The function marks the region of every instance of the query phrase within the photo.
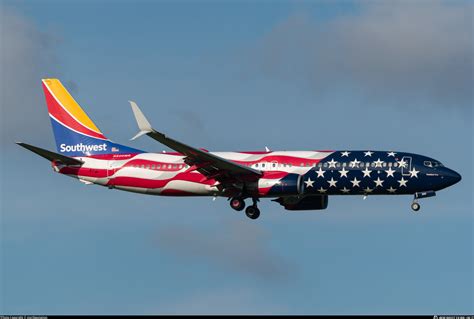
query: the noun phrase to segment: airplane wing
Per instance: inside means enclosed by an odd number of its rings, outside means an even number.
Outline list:
[[[129,101],[140,131],[132,140],[137,138],[143,135],[147,135],[185,156],[185,163],[191,166],[195,165],[195,169],[204,175],[209,179],[213,178],[218,181],[226,188],[234,182],[255,181],[262,176],[263,172],[233,162],[205,151],[193,147],[180,142],[169,137],[164,134],[157,131],[153,128],[135,102]]]
[[[51,161],[58,161],[66,165],[82,165],[84,162],[80,160],[70,157],[49,151],[35,146],[20,142],[15,143],[37,154],[42,157],[47,159]]]

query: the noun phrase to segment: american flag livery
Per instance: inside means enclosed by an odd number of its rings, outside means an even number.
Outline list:
[[[50,160],[55,171],[78,179],[87,184],[98,184],[109,188],[145,194],[168,196],[220,196],[230,198],[231,208],[243,211],[247,197],[254,203],[246,208],[246,215],[254,219],[261,215],[256,202],[261,198],[272,198],[289,210],[314,210],[327,208],[329,195],[415,195],[411,207],[416,211],[420,209],[417,199],[434,196],[435,192],[458,182],[462,176],[434,159],[416,154],[396,151],[351,150],[331,151],[278,151],[246,152],[210,152],[192,147],[170,138],[153,129],[135,102],[130,102],[140,131],[136,136],[147,135],[176,151],[169,153],[148,153],[115,143],[106,138],[57,79],[44,79],[43,87],[56,141],[58,154],[24,143],[20,145]]]

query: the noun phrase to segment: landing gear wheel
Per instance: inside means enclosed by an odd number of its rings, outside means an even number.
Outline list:
[[[245,203],[243,199],[239,198],[232,198],[230,201],[230,205],[234,210],[239,211],[243,210],[245,207]]]
[[[416,212],[420,210],[420,204],[416,203],[418,202],[413,202],[411,205],[412,210]]]
[[[248,206],[245,211],[245,212],[247,216],[248,217],[252,219],[256,219],[260,216],[260,212],[258,208],[256,206],[252,205],[253,206]]]

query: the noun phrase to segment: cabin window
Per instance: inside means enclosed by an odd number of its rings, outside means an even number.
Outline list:
[[[384,162],[383,165],[383,167],[386,167],[387,165],[388,164]]]
[[[276,163],[273,163],[272,166],[274,169],[276,167]]]
[[[154,170],[155,170],[155,165],[151,165],[151,169]]]
[[[395,168],[398,167],[398,163],[394,163],[393,165]]]
[[[170,164],[168,164],[168,169],[171,169],[172,167],[172,165]]]
[[[392,167],[393,163],[391,162],[389,162],[388,165],[390,167]]]
[[[323,166],[326,168],[328,167],[328,163],[326,161],[326,164],[325,162]]]
[[[142,164],[141,167],[143,170],[145,167],[145,165]]]
[[[158,170],[159,168],[160,170],[161,165],[159,164],[156,166]]]

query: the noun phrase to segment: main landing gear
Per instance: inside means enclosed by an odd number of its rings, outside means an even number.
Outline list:
[[[257,219],[260,215],[260,211],[257,206],[257,203],[258,199],[254,198],[253,199],[253,204],[245,209],[245,215],[251,219]],[[243,199],[241,198],[235,197],[230,199],[230,207],[237,211],[242,211],[245,207],[245,203]]]
[[[256,205],[251,205],[246,208],[245,213],[247,216],[248,217],[252,219],[257,219],[260,215],[260,211]]]
[[[245,207],[245,203],[243,199],[241,198],[235,198],[235,197],[230,200],[230,205],[234,210],[239,211],[243,210]]]

